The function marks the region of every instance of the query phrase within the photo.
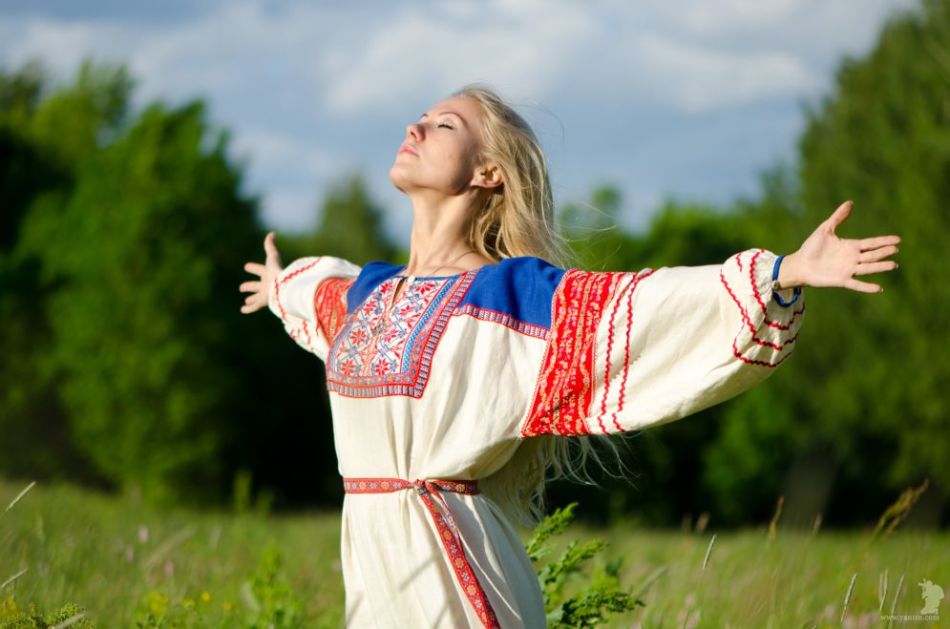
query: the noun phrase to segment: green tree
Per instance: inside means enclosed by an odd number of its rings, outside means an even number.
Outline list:
[[[950,217],[945,208],[950,182],[950,1],[925,0],[913,10],[896,16],[884,26],[874,50],[863,59],[847,58],[840,66],[832,93],[807,111],[807,126],[799,143],[798,173],[779,167],[764,177],[762,198],[740,204],[739,212],[748,218],[757,245],[790,252],[805,234],[846,198],[855,200],[854,214],[842,231],[842,237],[895,233],[902,235],[899,271],[870,278],[886,288],[883,296],[813,289],[808,295],[808,311],[796,354],[777,375],[736,403],[718,440],[706,454],[705,478],[721,509],[746,514],[768,510],[767,492],[787,493],[786,512],[809,507],[812,512],[797,514],[804,523],[826,507],[826,522],[854,522],[875,514],[895,491],[928,476],[934,481],[918,509],[933,523],[939,521],[950,485],[950,435],[945,428],[950,404],[950,369],[939,352],[950,343],[950,287],[940,280],[943,262],[939,253],[950,233]],[[777,478],[773,470],[784,460],[785,477]],[[796,505],[795,497],[804,486],[807,497]],[[815,475],[816,468],[826,469],[823,480]],[[748,497],[736,504],[737,491]]]
[[[365,181],[361,175],[353,174],[331,185],[322,204],[316,229],[312,233],[286,237],[285,250],[290,258],[306,255],[329,255],[343,258],[359,265],[375,260],[393,260],[396,254],[396,247],[387,236],[383,224],[383,211],[371,197]]]
[[[132,84],[123,68],[83,64],[75,83],[41,94],[40,88],[20,89],[31,98],[5,98],[4,102],[31,104],[7,107],[18,160],[45,164],[49,174],[19,196],[14,247],[5,254],[4,283],[14,289],[0,301],[4,311],[17,312],[5,332],[18,354],[6,354],[0,372],[13,375],[14,387],[5,390],[2,422],[6,427],[36,426],[38,411],[63,420],[59,436],[26,428],[6,434],[10,450],[54,452],[48,443],[59,438],[91,460],[96,471],[117,485],[141,487],[151,498],[224,498],[236,469],[261,465],[260,447],[268,428],[300,415],[289,407],[281,386],[306,387],[307,377],[276,370],[292,352],[279,343],[279,326],[263,327],[239,313],[243,261],[257,257],[263,232],[257,222],[255,201],[240,194],[240,172],[227,161],[227,133],[211,129],[199,101],[172,109],[157,103],[132,116],[127,108]],[[54,470],[23,461],[19,468],[5,459],[5,471],[45,474]],[[3,179],[4,186],[16,187],[13,174]],[[266,456],[279,459],[284,453],[269,451]]]
[[[39,196],[61,194],[70,188],[73,178],[70,165],[47,149],[50,129],[42,129],[34,124],[43,99],[45,73],[39,62],[30,62],[16,71],[0,73],[0,190],[3,200],[0,210],[0,316],[5,323],[0,329],[0,346],[4,349],[0,363],[0,431],[5,436],[0,441],[0,471],[15,475],[68,476],[75,479],[96,480],[97,473],[73,442],[66,411],[57,390],[62,376],[49,359],[54,340],[45,304],[56,284],[42,281],[42,264],[39,257],[17,250],[21,228],[30,207]],[[88,114],[84,124],[58,130],[75,137],[93,137],[109,113],[100,111],[98,123]],[[84,68],[77,91],[89,92],[90,73]]]
[[[851,229],[865,233],[901,233],[900,270],[879,281],[887,291],[877,298],[838,290],[814,295],[809,313],[811,330],[797,367],[806,396],[801,396],[811,432],[833,446],[841,467],[841,488],[858,491],[872,477],[892,491],[928,475],[936,482],[931,495],[945,497],[950,483],[950,433],[945,422],[950,412],[950,367],[940,353],[950,342],[950,285],[941,281],[944,263],[940,254],[950,233],[950,214],[946,209],[950,186],[950,0],[925,0],[913,11],[892,20],[885,26],[875,49],[864,60],[848,59],[841,65],[833,94],[809,113],[809,124],[801,140],[802,196],[806,217],[814,220],[845,197],[855,198],[855,217]]]

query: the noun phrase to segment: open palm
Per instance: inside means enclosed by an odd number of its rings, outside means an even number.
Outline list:
[[[239,288],[241,292],[251,293],[246,297],[244,304],[241,308],[241,312],[247,314],[255,312],[268,305],[269,289],[282,269],[281,259],[274,240],[275,236],[273,232],[269,232],[264,239],[265,263],[248,262],[244,266],[244,270],[257,275],[261,278],[257,281],[247,281],[242,283]]]
[[[792,280],[784,282],[780,274],[780,283],[784,286],[804,285],[819,287],[841,287],[861,292],[874,293],[884,290],[878,285],[853,278],[857,276],[893,270],[899,267],[895,261],[885,259],[898,252],[899,235],[892,235],[855,239],[846,239],[836,236],[835,231],[851,213],[853,202],[847,201],[842,204],[806,239],[797,252],[787,257],[795,259],[786,276]],[[784,260],[782,271],[786,270]]]

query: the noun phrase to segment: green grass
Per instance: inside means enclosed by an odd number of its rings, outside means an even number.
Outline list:
[[[176,610],[193,625],[200,618],[204,626],[250,627],[249,599],[241,590],[257,572],[266,548],[277,549],[284,560],[280,570],[309,627],[342,627],[343,591],[339,560],[339,512],[284,516],[242,515],[154,509],[128,498],[120,499],[66,486],[35,486],[4,514],[6,507],[27,484],[0,480],[0,584],[25,568],[26,572],[0,590],[0,626],[14,603],[21,609],[33,602],[41,612],[60,609],[67,601],[81,606],[98,628],[132,627],[150,608]],[[591,561],[598,570],[610,559],[622,558],[621,583],[646,604],[610,626],[681,627],[837,627],[852,576],[856,574],[845,625],[886,626],[879,619],[881,579],[888,575],[883,613],[918,614],[923,604],[918,583],[927,578],[947,590],[950,585],[950,537],[947,533],[902,531],[872,542],[870,531],[795,533],[779,528],[776,540],[769,541],[767,529],[718,533],[710,552],[711,531],[700,534],[617,526],[595,530],[574,523],[559,540],[602,538],[609,542],[608,550]],[[950,599],[941,602],[941,623],[913,622],[920,627],[950,625]],[[894,604],[895,589],[903,575],[900,597]],[[572,587],[584,587],[580,579]]]

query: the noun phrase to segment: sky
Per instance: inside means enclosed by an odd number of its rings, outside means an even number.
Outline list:
[[[624,197],[623,227],[640,230],[664,199],[722,204],[757,193],[760,173],[780,161],[793,161],[806,110],[830,93],[841,58],[869,53],[887,17],[918,5],[915,0],[499,0],[296,2],[281,0],[19,0],[0,0],[0,67],[10,71],[29,59],[40,59],[57,79],[68,80],[84,58],[127,64],[136,82],[135,107],[157,100],[177,105],[199,97],[207,102],[212,124],[231,131],[231,154],[245,163],[245,191],[260,198],[263,223],[274,230],[299,231],[313,227],[328,187],[355,172],[362,173],[385,214],[387,228],[395,239],[407,244],[412,215],[407,199],[390,184],[387,173],[408,126],[433,104],[467,83],[482,82],[498,89],[533,126],[548,156],[556,204],[584,202],[597,185],[616,185]]]

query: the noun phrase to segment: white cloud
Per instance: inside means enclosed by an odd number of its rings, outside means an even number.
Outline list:
[[[386,3],[271,3],[266,0],[212,1],[200,15],[172,21],[56,18],[51,8],[41,17],[0,15],[0,57],[15,65],[38,54],[61,78],[69,77],[81,59],[92,53],[99,59],[127,61],[139,85],[136,101],[207,98],[213,123],[233,130],[235,152],[249,156],[248,184],[263,197],[264,219],[276,227],[301,228],[313,220],[321,185],[362,164],[372,188],[390,204],[404,200],[392,192],[387,175],[393,152],[384,144],[400,135],[404,117],[469,81],[484,80],[498,88],[541,126],[542,138],[554,136],[555,186],[563,200],[582,198],[590,185],[613,176],[652,204],[661,181],[665,191],[694,188],[690,170],[727,162],[735,167],[708,182],[710,198],[747,185],[779,146],[791,148],[800,117],[792,103],[822,92],[841,53],[863,54],[874,40],[882,20],[891,10],[915,5],[917,0],[685,0],[601,0],[587,3],[564,0],[506,0]],[[404,231],[407,213],[399,209],[390,218]],[[765,124],[746,125],[752,111]],[[667,157],[659,163],[654,157],[659,146]]]
[[[365,48],[351,56],[335,50],[333,69],[340,79],[331,79],[328,88],[328,103],[332,112],[344,114],[374,110],[387,101],[413,100],[420,92],[429,98],[444,95],[471,81],[487,81],[516,97],[539,96],[563,79],[571,64],[572,54],[597,35],[592,13],[576,3],[552,3],[499,1],[484,4],[476,15],[468,4],[452,5],[450,19],[438,12],[418,9],[409,10],[367,34]]]
[[[50,70],[59,76],[66,76],[75,69],[83,58],[93,52],[98,59],[113,61],[122,60],[137,41],[141,41],[143,33],[142,29],[118,23],[82,21],[78,22],[60,22],[45,18],[17,18],[3,24],[8,35],[0,39],[0,52],[15,65],[20,64],[31,58],[39,57]]]
[[[262,206],[261,223],[277,229],[300,232],[312,228],[318,215],[316,198],[311,188],[291,187],[287,186],[279,189],[264,192],[261,198]]]
[[[649,88],[657,99],[687,112],[698,112],[745,103],[763,98],[792,95],[808,91],[815,82],[808,70],[794,55],[782,52],[764,51],[742,54],[695,46],[656,35],[645,34],[632,47],[632,53]]]
[[[771,29],[779,26],[796,11],[807,10],[821,4],[818,0],[689,0],[684,6],[679,2],[675,6],[679,9],[683,25],[691,32],[704,34],[730,32],[752,29]]]
[[[236,155],[249,159],[256,169],[275,174],[293,172],[305,173],[309,177],[329,175],[334,169],[335,160],[329,151],[287,133],[260,128],[242,129],[235,137],[232,149]]]

